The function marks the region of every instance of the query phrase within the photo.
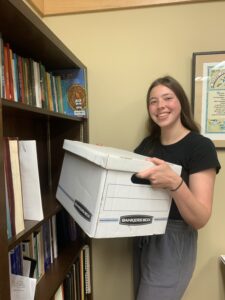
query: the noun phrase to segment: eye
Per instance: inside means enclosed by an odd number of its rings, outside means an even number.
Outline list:
[[[155,98],[149,100],[149,105],[153,105],[157,103],[157,99],[153,99]]]
[[[163,99],[167,101],[169,100],[172,100],[174,98],[172,96],[168,96]]]

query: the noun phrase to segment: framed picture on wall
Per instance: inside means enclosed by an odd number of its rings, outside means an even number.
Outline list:
[[[201,133],[205,136],[209,137],[214,143],[216,147],[221,148],[225,147],[225,51],[216,51],[214,52],[199,52],[193,53],[192,62],[192,105],[195,119],[201,127]]]

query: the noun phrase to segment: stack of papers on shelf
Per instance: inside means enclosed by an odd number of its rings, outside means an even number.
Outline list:
[[[36,279],[18,275],[11,274],[10,276],[11,296],[11,300],[33,300],[35,295],[36,283]]]

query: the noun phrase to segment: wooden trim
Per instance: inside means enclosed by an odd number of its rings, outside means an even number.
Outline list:
[[[47,16],[54,15],[75,13],[90,12],[106,10],[110,10],[130,8],[135,8],[142,7],[163,5],[174,4],[190,3],[205,2],[210,2],[215,0],[93,0],[76,0],[78,1],[72,0],[27,0],[27,2],[31,4],[42,16]]]
[[[39,15],[44,16],[44,12],[45,10],[44,8],[45,0],[27,0],[28,3],[37,11]]]

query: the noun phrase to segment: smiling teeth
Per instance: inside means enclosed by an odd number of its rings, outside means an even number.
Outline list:
[[[163,117],[168,115],[168,113],[161,113],[163,114],[158,114],[158,117]]]

